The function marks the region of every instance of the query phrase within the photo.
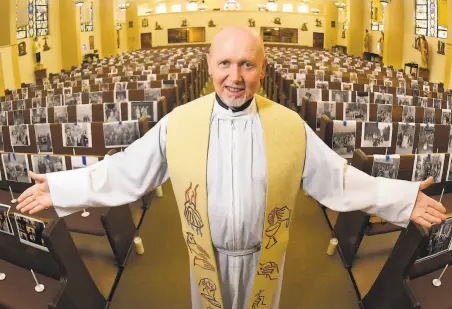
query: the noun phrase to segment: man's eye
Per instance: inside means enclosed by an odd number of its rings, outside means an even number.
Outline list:
[[[229,61],[222,61],[221,63],[220,61],[220,66],[228,66],[229,65]]]
[[[242,65],[246,68],[252,68],[253,66],[253,64],[249,62],[244,62]]]

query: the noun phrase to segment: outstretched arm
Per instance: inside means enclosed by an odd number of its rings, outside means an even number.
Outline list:
[[[156,188],[168,179],[168,171],[166,157],[166,134],[168,115],[141,138],[123,151],[112,156],[107,156],[101,161],[86,168],[43,175],[30,174],[37,183],[25,191],[19,198],[20,203],[17,208],[23,212],[35,213],[49,207],[54,206],[59,216],[65,216],[86,207],[107,206],[117,206],[129,203],[137,200],[146,193]]]
[[[446,212],[443,206],[420,191],[430,184],[431,179],[423,183],[373,177],[347,164],[347,161],[338,155],[321,140],[310,127],[305,124],[306,132],[306,157],[303,175],[303,189],[321,204],[336,211],[342,212],[360,210],[377,215],[399,226],[406,227],[410,219],[429,228],[432,223],[439,223],[446,218],[443,214]]]

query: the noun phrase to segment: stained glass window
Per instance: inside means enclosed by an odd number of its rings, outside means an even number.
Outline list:
[[[447,38],[447,28],[443,27],[438,24],[438,0],[415,0],[416,5],[415,20],[415,32],[417,35],[421,35],[442,38]]]
[[[93,7],[93,3],[91,3],[91,6],[89,11],[90,17],[89,15],[90,21],[87,23],[81,23],[81,31],[84,32],[90,32],[94,31],[94,16]],[[80,8],[80,12],[81,18],[82,20],[82,8]]]
[[[381,6],[381,15],[382,17],[381,22],[376,22],[373,20],[377,19],[374,17],[379,14],[377,13],[379,12],[375,11],[379,9],[374,6],[374,1],[371,1],[371,30],[374,31],[384,31],[384,6]]]
[[[22,39],[28,37],[40,36],[44,36],[49,35],[49,26],[48,21],[49,17],[48,8],[48,0],[28,0],[28,12],[27,10],[28,18],[28,26],[22,27],[17,29],[17,38]]]

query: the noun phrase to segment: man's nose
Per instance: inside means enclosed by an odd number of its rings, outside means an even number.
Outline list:
[[[235,83],[239,83],[243,80],[242,79],[240,71],[240,67],[237,65],[235,65],[231,67],[229,76],[231,81]]]

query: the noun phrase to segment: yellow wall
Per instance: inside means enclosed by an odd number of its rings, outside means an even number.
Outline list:
[[[127,34],[126,23],[124,23],[122,24],[122,28],[123,29],[119,30],[120,43],[120,47],[118,49],[118,53],[123,53],[128,51],[128,38]],[[115,39],[116,40],[116,36]],[[115,42],[116,45],[116,41]]]
[[[340,27],[338,17],[338,11],[334,3],[330,3],[325,5],[325,45],[325,49],[329,49],[333,46],[337,45],[337,34]],[[335,22],[335,28],[331,28],[331,22]]]
[[[388,5],[385,11],[385,29],[388,29],[390,31],[385,31],[384,54],[383,62],[386,65],[395,67],[397,69],[403,68],[404,32],[404,6],[406,1],[394,1],[389,5]]]
[[[5,89],[14,89],[15,85],[12,61],[11,62],[12,56],[12,48],[9,46],[4,46],[0,47],[0,57],[2,62],[3,72],[4,85]],[[0,95],[3,95],[3,92],[0,92]]]
[[[248,26],[248,18],[254,18],[256,25],[255,30],[260,32],[260,27],[278,27],[273,22],[274,18],[280,17],[281,23],[280,27],[293,28],[298,28],[298,44],[305,46],[313,46],[313,32],[325,33],[325,20],[324,16],[315,16],[312,14],[286,13],[276,12],[265,12],[253,13],[245,11],[232,12],[216,11],[211,12],[194,12],[172,13],[154,15],[140,18],[140,29],[140,33],[152,32],[152,43],[153,47],[157,46],[168,45],[168,28],[180,28],[183,19],[187,19],[188,27],[206,27],[206,42],[210,42],[215,34],[224,27],[229,25],[236,26]],[[145,28],[141,27],[143,18],[147,18],[149,22],[149,26]],[[302,22],[307,22],[308,31],[301,31]],[[163,30],[154,31],[156,21],[162,26]],[[315,23],[316,17],[322,21],[322,27],[316,27]],[[217,27],[208,27],[208,23],[212,19]]]
[[[364,49],[364,32],[365,34],[364,26],[364,22],[368,20],[368,18],[364,18],[364,0],[348,0],[348,9],[350,13],[349,23],[349,27],[347,33],[347,53],[356,57],[362,57]]]

